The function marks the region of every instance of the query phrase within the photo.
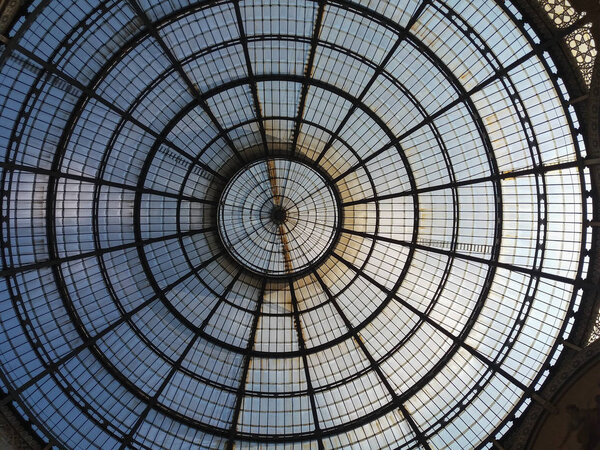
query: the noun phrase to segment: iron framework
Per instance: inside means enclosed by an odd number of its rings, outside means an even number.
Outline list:
[[[34,2],[0,55],[1,184],[0,377],[3,404],[12,404],[52,446],[70,448],[239,447],[290,444],[314,447],[443,448],[491,447],[536,396],[570,333],[582,294],[595,287],[586,280],[591,216],[585,146],[577,117],[547,49],[512,2],[300,0],[235,0],[188,2],[59,0]],[[296,161],[322,175],[339,208],[326,249],[297,272],[286,269],[275,277],[244,265],[244,255],[233,258],[221,239],[233,222],[217,218],[223,191],[240,170],[256,161]],[[579,19],[559,30],[560,39],[582,26]],[[285,252],[286,244],[273,245],[273,253]]]

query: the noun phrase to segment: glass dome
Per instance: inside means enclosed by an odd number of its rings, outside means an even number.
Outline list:
[[[151,1],[36,0],[16,27],[0,58],[0,121],[1,173],[0,382],[4,404],[11,404],[49,444],[63,448],[456,448],[490,447],[536,396],[573,325],[588,270],[583,256],[589,247],[583,138],[567,92],[543,43],[511,1],[415,0],[228,0],[207,2]]]

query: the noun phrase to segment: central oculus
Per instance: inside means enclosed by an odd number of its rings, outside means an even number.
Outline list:
[[[283,277],[297,274],[313,268],[323,259],[335,240],[339,225],[339,203],[331,183],[318,171],[301,161],[281,158],[270,158],[255,161],[245,166],[235,174],[227,184],[219,200],[217,221],[219,234],[225,248],[232,257],[248,270],[264,276]]]
[[[287,212],[285,208],[279,205],[273,205],[273,206],[271,210],[270,217],[274,224],[279,225],[281,225],[285,223],[287,216]]]

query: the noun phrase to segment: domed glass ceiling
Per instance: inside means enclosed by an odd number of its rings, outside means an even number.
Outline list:
[[[510,1],[258,0],[187,2],[37,0],[2,52],[0,79],[1,216],[0,347],[2,402],[12,404],[50,444],[68,448],[241,448],[261,446],[311,448],[452,448],[491,447],[535,396],[570,333],[585,281],[589,240],[583,141],[568,95],[541,41]]]

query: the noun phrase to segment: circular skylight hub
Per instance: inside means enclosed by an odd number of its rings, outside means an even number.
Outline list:
[[[227,184],[219,202],[218,211],[218,228],[221,239],[229,254],[244,267],[257,274],[281,277],[295,275],[319,263],[335,241],[339,222],[339,205],[330,183],[318,172],[304,163],[289,159],[278,158],[257,160],[238,171]]]

